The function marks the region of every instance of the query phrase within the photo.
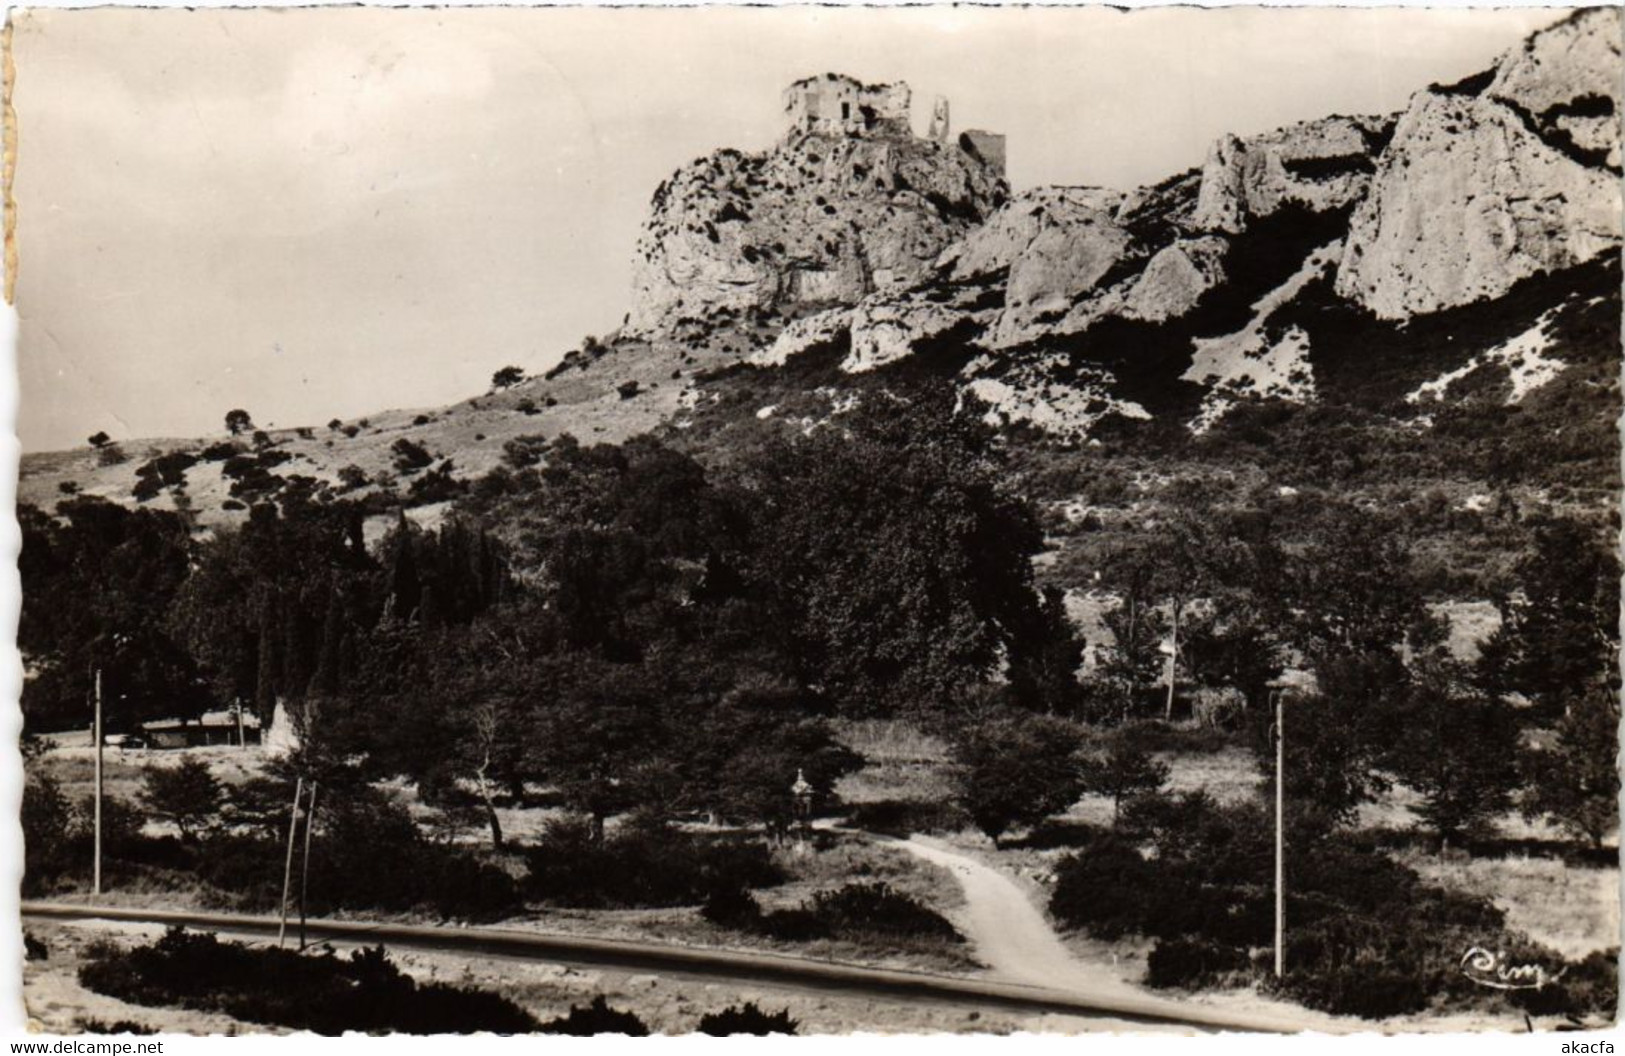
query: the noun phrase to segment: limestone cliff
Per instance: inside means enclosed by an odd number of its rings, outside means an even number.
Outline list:
[[[1417,93],[1395,128],[1393,140],[1381,158],[1369,192],[1353,216],[1336,290],[1387,319],[1405,318],[1504,294],[1521,279],[1587,262],[1621,241],[1619,142],[1620,12],[1593,8],[1536,35],[1483,76]]]
[[[904,289],[921,279],[943,251],[990,215],[1008,194],[1001,167],[970,139],[949,140],[944,128],[934,140],[914,136],[907,125],[907,86],[866,86],[832,75],[797,83],[787,92],[788,134],[769,151],[754,155],[726,149],[683,167],[656,190],[635,257],[633,298],[626,329],[630,334],[697,334],[734,320],[775,317],[789,320],[816,308],[857,302],[872,292]]]

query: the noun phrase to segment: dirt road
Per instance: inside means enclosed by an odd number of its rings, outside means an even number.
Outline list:
[[[950,871],[963,889],[966,904],[961,921],[979,957],[999,979],[1011,982],[1082,993],[1144,996],[1142,991],[1125,983],[1110,969],[1086,964],[1074,958],[1025,891],[1012,877],[931,837],[915,835],[905,840],[888,841],[901,849]]]

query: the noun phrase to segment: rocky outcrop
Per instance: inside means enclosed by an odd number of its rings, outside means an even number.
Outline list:
[[[703,331],[736,320],[798,314],[816,306],[851,305],[873,292],[905,289],[922,278],[945,249],[978,225],[1008,196],[1002,174],[979,156],[953,145],[917,138],[895,122],[879,123],[860,134],[797,129],[764,155],[725,150],[686,165],[656,191],[634,261],[634,292],[625,330],[632,334],[679,334]]]
[[[1606,167],[1620,168],[1619,92],[1621,75],[1620,20],[1618,9],[1592,9],[1579,12],[1569,20],[1529,38],[1521,49],[1503,58],[1485,94],[1512,104],[1530,115],[1551,139],[1566,139],[1580,151],[1601,159]]]
[[[1396,127],[1366,197],[1353,216],[1336,290],[1385,318],[1405,318],[1504,294],[1522,278],[1580,264],[1619,244],[1621,237],[1617,102],[1619,11],[1597,8],[1535,35],[1487,76],[1417,94]]]
[[[1181,316],[1193,309],[1204,294],[1224,281],[1223,261],[1228,245],[1224,238],[1205,236],[1192,239],[1182,239],[1158,251],[1149,261],[1128,292],[1119,312],[1123,317],[1150,322],[1160,322]]]
[[[952,282],[1001,275],[1005,301],[989,331],[988,341],[997,348],[1032,340],[1068,314],[1082,296],[1097,288],[1122,262],[1130,250],[1131,237],[1112,217],[1123,195],[1107,189],[1046,187],[1020,194],[944,256],[940,266]]]
[[[1337,116],[1299,124],[1247,139],[1227,134],[1213,145],[1203,168],[1192,224],[1198,231],[1240,233],[1250,218],[1270,216],[1287,204],[1321,212],[1347,207],[1364,194],[1375,166],[1374,159],[1386,141],[1393,119]]]

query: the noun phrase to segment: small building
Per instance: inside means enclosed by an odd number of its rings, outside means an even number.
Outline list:
[[[143,724],[143,734],[149,747],[167,749],[206,746],[236,746],[261,743],[260,719],[247,709],[243,709],[240,714],[232,709],[208,712],[194,720],[174,718],[154,720]]]

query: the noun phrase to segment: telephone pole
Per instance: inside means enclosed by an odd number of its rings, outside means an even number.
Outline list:
[[[306,900],[308,889],[308,878],[310,859],[311,838],[317,794],[319,783],[313,780],[307,806],[303,847],[301,885],[299,899],[299,948],[302,952],[306,946]]]
[[[93,895],[100,895],[102,888],[102,846],[103,766],[103,739],[102,670],[97,666],[94,678],[94,706],[93,735],[95,751],[94,755],[93,858]]]
[[[1275,709],[1275,899],[1274,922],[1274,975],[1280,979],[1284,973],[1285,882],[1284,870],[1284,693],[1280,688],[1273,691]]]
[[[284,946],[288,914],[288,906],[295,841],[300,803],[303,791],[303,776],[297,778],[289,829],[281,903],[281,909],[278,936],[278,947]]]

